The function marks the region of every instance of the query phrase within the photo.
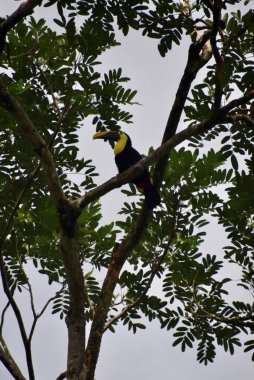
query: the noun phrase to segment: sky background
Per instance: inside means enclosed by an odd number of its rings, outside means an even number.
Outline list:
[[[240,348],[233,357],[218,348],[215,363],[206,367],[197,363],[195,348],[182,353],[179,347],[172,348],[172,333],[161,329],[157,322],[147,323],[147,329],[139,331],[136,335],[131,334],[126,327],[118,326],[115,335],[109,332],[105,333],[96,373],[96,380],[152,380],[156,379],[199,380],[229,379],[234,380],[242,379],[248,380],[253,378],[253,364],[250,359],[250,354],[243,354]],[[102,65],[101,70],[106,72],[110,69],[122,67],[124,75],[132,78],[127,87],[138,90],[138,94],[135,100],[143,105],[134,105],[130,110],[134,115],[133,119],[134,123],[123,128],[131,137],[135,148],[146,155],[150,146],[156,147],[160,144],[169,113],[187,58],[187,47],[189,42],[187,38],[180,47],[176,47],[163,59],[159,54],[157,48],[157,41],[141,37],[138,32],[131,31],[126,38],[119,34],[118,40],[123,44],[107,52],[101,57]],[[55,379],[59,373],[65,370],[67,333],[65,323],[56,315],[52,316],[49,310],[45,317],[39,322],[34,338],[33,346],[35,370],[37,374],[36,380],[44,380]],[[86,120],[80,134],[80,154],[86,158],[93,158],[100,176],[97,183],[101,183],[116,174],[113,153],[108,144],[101,140],[91,140],[95,131],[90,120]],[[15,320],[10,311],[7,313],[8,327],[5,331],[5,336],[21,368],[24,369],[24,354]],[[103,198],[104,221],[108,222],[114,219],[124,199],[118,188]],[[225,237],[219,226],[213,221],[206,241],[205,252],[222,256],[221,248],[225,242]],[[46,302],[47,298],[54,293],[54,289],[47,286],[46,278],[37,276],[32,266],[29,270],[33,282],[38,309]],[[13,0],[0,0],[1,17],[11,13],[18,7],[19,3]],[[56,27],[52,22],[52,8],[43,9],[37,7],[34,17],[44,17],[51,28]],[[0,363],[0,380],[11,380],[10,375]],[[19,303],[25,311],[29,306],[25,294],[20,294]],[[27,325],[32,321],[27,311],[26,321]],[[182,122],[180,129],[184,126]]]

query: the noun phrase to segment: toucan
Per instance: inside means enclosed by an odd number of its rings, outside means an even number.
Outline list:
[[[142,159],[142,157],[137,150],[132,147],[132,143],[130,137],[125,133],[121,131],[103,131],[94,134],[93,139],[101,139],[113,141],[115,142],[114,148],[115,160],[119,173],[121,173],[128,169]],[[145,196],[146,203],[148,208],[152,209],[159,205],[161,201],[160,196],[153,184],[149,172],[146,168],[140,175],[134,178],[131,182],[137,186],[142,188]]]

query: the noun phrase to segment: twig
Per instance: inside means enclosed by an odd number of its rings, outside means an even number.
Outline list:
[[[56,295],[53,297],[49,298],[43,307],[40,312],[34,315],[34,319],[32,325],[29,335],[28,340],[29,338],[29,342],[31,342],[35,327],[38,320],[44,313],[49,305],[56,297]]]
[[[64,380],[67,376],[67,372],[65,371],[61,373],[56,379],[57,380]]]
[[[254,121],[250,116],[243,114],[238,114],[236,115],[230,116],[226,118],[226,121],[232,123],[234,123],[238,121],[242,121],[246,124],[253,128],[254,128]]]
[[[53,100],[53,106],[55,110],[58,115],[59,120],[58,121],[59,124],[59,121],[62,117],[62,115],[58,105],[58,103],[53,90],[50,82],[47,76],[43,70],[42,70],[40,65],[38,64],[36,64],[36,66],[39,71],[44,78],[46,82]]]
[[[168,252],[168,251],[170,244],[168,244],[164,251],[164,252],[158,260],[156,264],[152,267],[151,274],[147,282],[145,287],[141,293],[136,299],[136,300],[129,304],[124,307],[119,313],[114,316],[105,324],[104,328],[103,333],[113,324],[122,317],[130,310],[132,309],[140,303],[147,293],[150,288],[158,269],[162,263]]]
[[[198,318],[208,319],[212,319],[218,322],[224,323],[230,325],[241,327],[247,327],[253,330],[254,326],[254,315],[242,317],[238,316],[230,318],[226,318],[218,315],[219,314],[213,313],[212,313],[204,309],[198,299],[197,294],[195,283],[195,282],[196,276],[193,282],[193,287],[192,292],[194,304],[195,305],[197,306],[197,311],[189,309],[188,310],[192,315]]]
[[[18,380],[25,380],[25,379],[20,370],[17,364],[10,353],[10,352],[5,341],[3,337],[3,326],[4,322],[5,314],[8,309],[10,305],[10,301],[8,301],[2,312],[1,318],[0,329],[0,360],[5,366],[10,373]]]
[[[9,300],[4,308],[3,308],[1,316],[0,329],[0,335],[1,337],[2,333],[4,322],[5,314],[8,309],[10,305],[10,304]]]
[[[22,316],[18,307],[9,288],[6,276],[5,269],[5,265],[2,254],[0,254],[0,269],[2,278],[3,288],[6,295],[11,305],[17,321],[19,326],[19,328],[24,346],[26,354],[27,365],[28,369],[29,375],[30,380],[34,380],[35,379],[34,375],[34,371],[33,367],[32,358],[31,346],[28,339],[25,328]]]

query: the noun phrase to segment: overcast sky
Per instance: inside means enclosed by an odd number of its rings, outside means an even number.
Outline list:
[[[206,367],[197,363],[195,350],[188,350],[183,354],[178,347],[172,348],[172,335],[165,330],[161,330],[157,323],[147,324],[147,329],[133,335],[124,327],[118,326],[116,335],[108,332],[104,336],[96,374],[96,380],[152,380],[156,379],[201,380],[228,379],[235,380],[242,379],[247,380],[253,378],[253,365],[248,354],[243,354],[241,349],[232,357],[218,348],[215,363]],[[122,67],[124,75],[128,76],[132,79],[128,86],[139,91],[136,100],[143,106],[133,106],[130,111],[134,114],[133,124],[123,128],[131,136],[134,146],[142,153],[147,154],[148,149],[151,145],[157,147],[160,143],[174,96],[186,62],[187,50],[182,45],[168,54],[166,58],[161,58],[156,47],[156,41],[143,38],[137,32],[131,31],[128,37],[118,36],[123,45],[112,49],[102,56],[103,65],[100,69],[105,70]],[[64,322],[59,320],[58,316],[51,316],[49,312],[46,318],[39,322],[38,330],[35,335],[34,344],[34,356],[35,368],[37,375],[36,380],[44,380],[55,379],[57,375],[65,369],[66,359],[66,328]],[[86,158],[93,158],[98,170],[101,174],[100,183],[116,174],[114,163],[113,153],[109,146],[102,141],[92,141],[94,127],[85,122],[85,127],[80,136],[80,154]],[[5,337],[11,341],[11,346],[20,363],[23,363],[23,351],[15,321],[9,311],[8,316],[8,329]],[[118,188],[104,198],[103,207],[107,221],[114,219],[114,215],[121,206],[122,198]],[[206,249],[208,253],[222,255],[221,247],[224,243],[224,237],[217,225],[213,224],[208,237]],[[31,269],[37,301],[41,306],[53,289],[47,287],[47,280],[43,277],[38,278]],[[14,11],[19,3],[13,0],[0,0],[1,8],[1,17]],[[52,8],[37,8],[35,17],[44,17],[48,20],[52,19]],[[0,380],[6,380],[12,379],[4,368],[0,363]],[[27,305],[23,295],[20,299],[20,304]],[[214,243],[214,234],[217,238]]]

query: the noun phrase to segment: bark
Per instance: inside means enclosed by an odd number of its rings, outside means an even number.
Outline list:
[[[14,378],[17,380],[26,380],[26,379],[20,370],[17,364],[14,360],[9,351],[6,347],[2,347],[0,343],[0,359],[1,361],[13,377]]]
[[[196,76],[199,71],[210,59],[212,53],[208,41],[210,37],[210,32],[205,31],[196,43],[192,43],[189,49],[187,63],[176,94],[175,100],[171,109],[164,133],[162,140],[162,145],[169,140],[175,135],[184,107],[191,86]],[[154,179],[154,183],[156,187],[160,187],[163,179],[168,162],[169,156],[169,149],[167,154],[161,157],[157,163],[155,168]]]
[[[61,240],[61,248],[63,260],[66,272],[66,276],[69,288],[70,303],[68,315],[66,319],[66,322],[68,330],[68,348],[67,371],[67,379],[72,380],[82,380],[82,371],[84,363],[85,353],[85,317],[84,312],[85,306],[84,299],[85,301],[84,292],[84,279],[80,261],[76,245],[76,237],[67,237],[66,235],[62,235]]]

